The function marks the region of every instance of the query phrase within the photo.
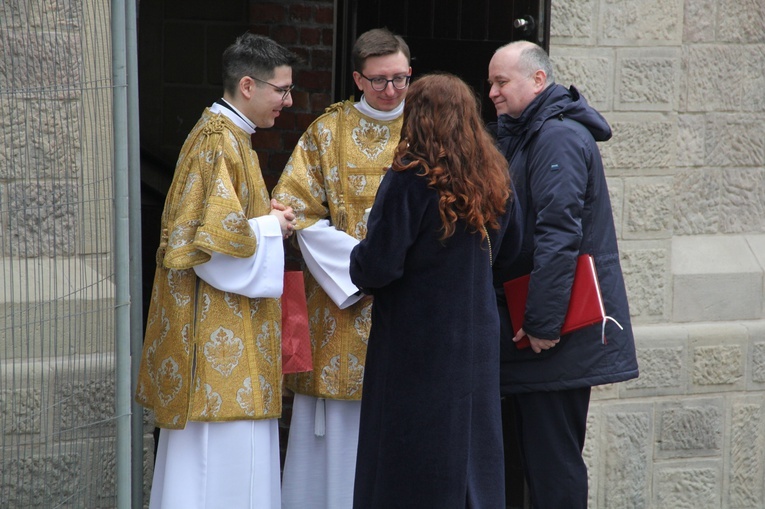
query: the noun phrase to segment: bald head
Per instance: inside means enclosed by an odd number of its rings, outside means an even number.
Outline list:
[[[497,49],[489,64],[489,76],[488,80],[491,86],[489,95],[495,106],[498,115],[507,114],[513,117],[518,117],[537,95],[554,83],[551,65],[546,52],[539,46],[527,41],[515,41]]]
[[[554,83],[553,69],[547,52],[541,47],[529,41],[522,40],[509,43],[499,48],[495,51],[495,55],[500,54],[507,54],[515,58],[520,71],[529,75],[538,70],[542,70],[545,74],[546,78],[546,83],[548,86]]]

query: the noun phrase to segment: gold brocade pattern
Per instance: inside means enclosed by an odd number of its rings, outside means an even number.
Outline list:
[[[155,411],[157,426],[182,429],[187,421],[224,421],[280,417],[281,411],[281,315],[279,299],[254,299],[217,290],[195,276],[193,266],[208,260],[212,251],[238,257],[252,256],[258,246],[247,219],[269,214],[270,201],[255,152],[251,148],[250,137],[223,115],[215,115],[207,109],[184,143],[162,217],[163,236],[157,255],[157,263],[136,394],[139,403]]]
[[[294,208],[298,221],[298,230],[312,225],[322,219],[329,218],[334,226],[359,239],[366,237],[366,224],[363,218],[365,209],[371,207],[385,169],[390,166],[400,135],[403,117],[390,121],[379,121],[359,113],[351,100],[331,105],[308,129],[300,139],[273,193],[275,199]],[[371,324],[371,298],[367,298],[341,311],[319,286],[308,270],[305,276],[313,354],[313,372],[286,375],[285,384],[295,392],[325,398],[355,400],[360,399],[368,337]]]

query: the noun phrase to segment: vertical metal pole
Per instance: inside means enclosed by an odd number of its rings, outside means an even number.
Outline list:
[[[132,395],[136,387],[142,349],[143,337],[142,277],[141,192],[140,139],[138,79],[137,40],[137,0],[125,0],[126,9],[127,98],[128,158],[129,226],[130,286],[131,305],[130,316],[131,381],[130,386],[132,416],[131,421],[132,509],[141,509],[143,505],[143,464],[144,460],[143,413],[141,406],[136,403]]]
[[[113,262],[115,270],[115,381],[116,459],[116,500],[118,509],[129,509],[131,493],[130,416],[130,337],[129,234],[128,140],[126,134],[127,119],[126,45],[125,0],[111,0],[112,59],[113,97],[112,112],[113,116],[114,176],[114,241]]]

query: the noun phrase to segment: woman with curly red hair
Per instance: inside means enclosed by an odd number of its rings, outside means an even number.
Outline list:
[[[368,236],[352,251],[350,272],[353,283],[374,297],[364,380],[354,499],[354,508],[426,507],[453,508],[505,507],[499,384],[499,325],[492,275],[492,263],[504,265],[516,257],[520,246],[520,213],[512,194],[507,163],[483,125],[476,96],[460,78],[446,73],[424,76],[410,86],[404,109],[404,123],[394,162],[382,182],[368,220]]]

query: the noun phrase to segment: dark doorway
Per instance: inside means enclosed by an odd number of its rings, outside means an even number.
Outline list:
[[[357,93],[353,82],[350,54],[353,43],[358,35],[371,28],[385,27],[405,38],[410,48],[414,77],[433,71],[443,71],[456,74],[472,86],[482,101],[482,113],[485,121],[496,120],[494,107],[488,97],[487,74],[488,63],[495,50],[502,45],[515,40],[530,40],[549,50],[549,28],[550,0],[337,0],[337,49],[335,65],[335,97],[341,100]]]

